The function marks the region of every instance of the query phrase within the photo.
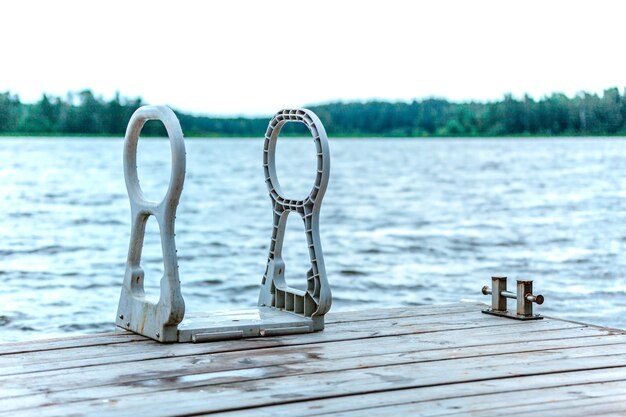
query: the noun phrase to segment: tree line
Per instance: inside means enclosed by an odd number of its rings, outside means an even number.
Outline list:
[[[480,136],[543,135],[549,136],[626,135],[626,90],[620,94],[619,88],[609,88],[600,95],[582,92],[571,98],[563,94],[555,93],[536,100],[527,95],[518,100],[509,94],[495,102],[453,102],[439,98],[430,98],[408,102],[371,101],[367,102],[338,102],[309,106],[321,118],[330,136],[375,136],[410,137],[449,136],[453,137]],[[142,98],[125,98],[117,94],[109,101],[94,95],[89,89],[76,93],[70,93],[64,98],[44,94],[37,103],[22,103],[17,95],[8,92],[0,93],[0,134],[73,135],[123,135],[131,115],[139,107],[144,104]],[[264,134],[269,118],[222,118],[194,115],[176,111],[186,136],[210,136],[217,137],[260,136]],[[147,123],[143,134],[162,135],[164,131],[160,123]],[[289,127],[286,132],[296,134],[299,130]]]

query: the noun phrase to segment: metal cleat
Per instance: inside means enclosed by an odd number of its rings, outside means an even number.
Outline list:
[[[481,311],[484,313],[520,320],[535,320],[544,318],[538,314],[533,314],[533,303],[540,305],[545,301],[543,295],[533,295],[532,280],[517,280],[517,293],[507,292],[507,277],[492,277],[492,289],[485,285],[482,289],[483,295],[492,295],[492,303],[491,307]],[[508,311],[507,306],[507,299],[517,299],[517,308],[515,314]]]

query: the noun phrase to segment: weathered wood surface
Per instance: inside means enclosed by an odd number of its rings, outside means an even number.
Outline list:
[[[479,304],[455,304],[329,314],[325,331],[320,333],[197,344],[177,344],[163,345],[130,333],[114,333],[71,338],[0,345],[0,416],[138,416],[220,415],[225,416],[307,416],[318,415],[361,416],[418,415],[422,416],[505,415],[577,416],[604,415],[626,415],[626,332],[555,319],[523,322],[481,314]]]

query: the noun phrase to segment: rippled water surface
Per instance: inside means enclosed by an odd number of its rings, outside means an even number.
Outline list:
[[[321,231],[328,275],[333,289],[333,310],[456,302],[463,299],[489,301],[479,290],[495,274],[535,280],[535,289],[546,297],[541,313],[617,327],[626,327],[626,255],[626,139],[452,140],[331,140],[332,167],[330,185],[322,206]],[[0,142],[0,342],[112,330],[128,248],[130,217],[122,170],[122,139],[4,138]],[[272,214],[261,165],[262,140],[213,140],[187,139],[187,175],[176,223],[181,282],[188,312],[255,306],[270,239]],[[310,139],[280,139],[277,158],[279,179],[288,198],[306,196],[314,177],[314,145]],[[164,194],[169,178],[169,146],[167,140],[141,140],[138,159],[139,173],[145,193],[156,200]],[[294,286],[303,285],[308,260],[302,222],[294,215],[289,220],[285,254],[287,280]],[[156,223],[149,221],[143,260],[148,294],[156,297],[162,269]]]

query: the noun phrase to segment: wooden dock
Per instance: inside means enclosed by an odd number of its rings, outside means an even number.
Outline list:
[[[480,314],[483,304],[460,304],[376,310],[328,314],[326,329],[320,333],[197,344],[161,344],[127,332],[0,345],[0,416],[195,416],[213,414],[225,416],[399,416],[415,415],[426,416],[557,416],[626,415],[626,332],[551,318],[524,322]]]

